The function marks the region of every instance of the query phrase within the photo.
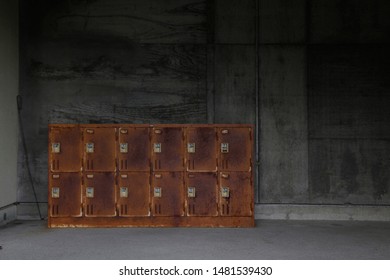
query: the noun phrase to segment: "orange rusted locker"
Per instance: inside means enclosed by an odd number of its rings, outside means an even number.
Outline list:
[[[114,216],[116,215],[115,202],[115,173],[103,172],[98,173],[96,172],[86,172],[84,176],[84,183],[83,190],[85,199],[84,212],[86,217],[95,217]]]
[[[187,171],[217,171],[217,152],[216,129],[213,127],[190,127],[186,129],[186,155]]]
[[[49,126],[49,159],[50,171],[55,172],[81,172],[81,144],[80,131],[79,126],[75,125],[67,125],[63,126]]]
[[[184,132],[182,127],[172,126],[174,127],[164,126],[155,126],[152,131],[152,164],[153,170],[158,171],[183,171],[184,167]]]
[[[150,174],[149,172],[121,172],[118,179],[117,194],[117,207],[119,216],[149,216],[150,214],[149,206],[150,190],[149,182]]]
[[[218,207],[217,184],[217,174],[209,172],[192,172],[186,174],[186,180],[185,184],[186,190],[186,202],[187,208],[186,214],[189,216],[218,216]]]
[[[76,173],[65,172],[61,173],[49,173],[49,215],[52,217],[79,217],[82,215],[82,211],[81,178],[81,173]]]
[[[84,170],[91,171],[112,172],[116,170],[116,155],[115,151],[116,135],[116,128],[112,126],[100,127],[90,126],[92,127],[83,127],[84,160]]]
[[[119,129],[119,142],[117,145],[118,165],[120,171],[150,171],[150,142],[149,127],[138,127],[124,126]]]
[[[231,127],[227,126],[218,128],[219,148],[219,170],[226,171],[251,171],[252,161],[252,129],[247,127]]]
[[[250,172],[221,172],[219,180],[220,211],[220,215],[225,216],[253,216],[253,195],[252,178]]]
[[[252,154],[253,146],[253,126],[232,124],[189,124],[185,125],[173,124],[144,125],[123,124],[57,124],[49,126],[49,139],[48,172],[49,176],[48,199],[49,210],[48,227],[108,227],[139,226],[254,227],[254,218]]]
[[[152,176],[151,195],[152,216],[184,216],[184,198],[183,191],[184,187],[183,182],[183,172],[154,172]]]

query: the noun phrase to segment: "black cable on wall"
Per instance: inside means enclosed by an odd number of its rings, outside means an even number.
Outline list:
[[[19,126],[22,143],[26,167],[29,179],[33,192],[35,200],[35,204],[36,204],[40,219],[42,220],[44,219],[42,216],[38,201],[35,187],[30,167],[29,160],[27,147],[25,139],[24,128],[21,114],[22,106],[22,98],[19,94],[17,97],[17,104],[18,114]]]

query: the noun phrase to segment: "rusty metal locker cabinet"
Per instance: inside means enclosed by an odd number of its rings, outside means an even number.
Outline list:
[[[252,129],[245,127],[224,127],[218,129],[219,147],[219,165],[220,170],[225,171],[251,171],[252,161]]]
[[[149,127],[136,127],[127,126],[119,128],[119,143],[117,143],[118,166],[120,171],[150,171],[150,147],[149,142],[150,142]]]
[[[155,125],[137,124],[53,124],[49,126],[48,161],[48,227],[131,227],[135,226],[166,227],[254,227],[254,212],[252,156],[253,146],[253,126],[233,124],[159,124]]]
[[[186,129],[186,153],[187,171],[217,171],[217,160],[216,147],[217,143],[216,138],[216,129],[213,127],[191,127]]]
[[[149,178],[149,172],[121,172],[118,179],[117,194],[117,204],[119,216],[127,217],[134,216],[149,216],[149,202],[150,193]]]
[[[116,127],[87,127],[83,129],[84,159],[84,170],[89,171],[97,171],[106,172],[115,171],[116,167],[116,156],[115,152],[116,134]]]
[[[223,216],[253,216],[253,195],[252,180],[251,173],[247,172],[221,172],[220,175],[219,196],[220,194],[220,214]]]
[[[153,170],[158,171],[183,171],[184,167],[184,155],[183,157],[184,149],[184,133],[182,127],[167,127],[159,126],[153,128],[152,133],[152,164]]]
[[[106,172],[97,173],[87,172],[84,176],[84,189],[83,187],[85,200],[84,211],[86,217],[116,216],[115,201],[115,174]]]
[[[49,215],[52,217],[79,217],[82,215],[82,211],[81,204],[82,206],[81,183],[81,173],[50,173],[49,176]]]
[[[49,159],[50,171],[57,172],[81,172],[81,152],[80,154],[81,144],[80,131],[79,126],[73,125],[58,127],[49,127]]]
[[[218,208],[217,185],[217,174],[209,172],[192,172],[186,174],[186,179],[185,183],[186,191],[186,214],[189,216],[218,216]]]
[[[151,190],[152,206],[152,216],[184,216],[184,201],[183,188],[184,190],[183,181],[183,172],[154,172],[152,176],[152,186]]]

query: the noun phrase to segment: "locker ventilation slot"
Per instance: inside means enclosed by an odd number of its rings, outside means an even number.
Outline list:
[[[59,170],[59,160],[57,159],[56,161],[55,158],[52,162],[52,170]]]
[[[89,215],[93,215],[93,209],[94,211],[93,206],[94,205],[89,205],[88,203],[87,208],[87,212],[86,210],[88,216]]]
[[[121,170],[127,170],[128,166],[128,161],[126,160],[121,160]]]
[[[230,209],[229,210],[229,205],[227,205],[223,204],[222,207],[222,215],[229,215]]]
[[[93,160],[87,160],[87,170],[93,170],[94,169],[93,166]]]
[[[59,215],[59,206],[57,205],[52,205],[52,214],[53,216],[58,215]]]
[[[228,160],[222,160],[222,168],[224,169],[228,169],[229,167]]]
[[[155,170],[160,169],[161,169],[161,161],[159,160],[155,160]]]
[[[155,214],[161,214],[161,204],[155,204],[155,212],[154,210]]]
[[[121,214],[122,215],[127,215],[128,213],[128,209],[127,205],[121,205],[121,212],[120,210]]]
[[[195,213],[195,204],[191,204],[190,203],[189,208],[188,210],[190,215],[194,215]]]
[[[194,162],[194,160],[189,160],[188,163],[189,169],[193,169],[191,170],[195,169]]]

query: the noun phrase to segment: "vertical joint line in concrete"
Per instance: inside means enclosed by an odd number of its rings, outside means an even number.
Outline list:
[[[259,50],[260,44],[259,40],[260,26],[260,0],[256,0],[255,3],[256,7],[255,8],[255,53],[256,60],[255,65],[255,126],[255,171],[256,177],[255,182],[256,190],[255,188],[256,198],[256,203],[260,203],[260,167],[259,163],[260,159],[260,149],[259,145],[260,141],[259,139],[260,131],[259,133],[260,127],[260,95],[259,97],[260,89],[260,57]]]

